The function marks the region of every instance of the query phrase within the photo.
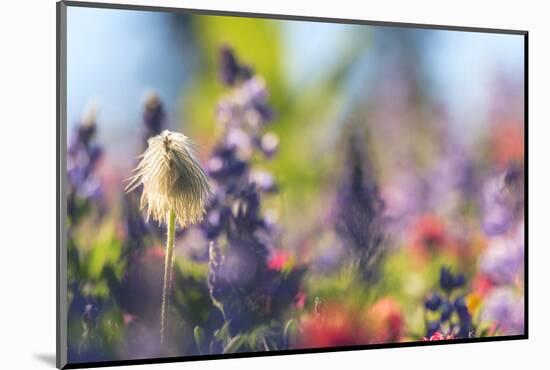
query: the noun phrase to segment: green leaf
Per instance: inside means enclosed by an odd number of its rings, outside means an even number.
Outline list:
[[[238,351],[242,346],[245,342],[245,337],[241,335],[237,335],[230,340],[224,348],[223,353],[234,353]]]
[[[223,326],[214,333],[215,338],[219,341],[226,343],[229,341],[230,337],[230,330],[229,332],[230,321],[227,321]]]
[[[290,319],[285,326],[283,334],[285,346],[288,346],[292,341],[295,336],[296,336],[298,329],[297,325],[294,319]]]
[[[204,330],[201,327],[197,326],[194,329],[194,337],[198,350],[200,354],[203,354],[203,348],[205,340],[205,334]]]
[[[88,264],[87,269],[88,276],[93,279],[100,278],[106,264],[114,264],[119,261],[121,252],[121,243],[117,238],[111,225],[106,226],[102,226],[98,232],[98,236],[94,243],[87,260]]]

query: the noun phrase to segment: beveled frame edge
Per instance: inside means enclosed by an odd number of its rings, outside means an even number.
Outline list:
[[[56,3],[57,21],[57,92],[56,96],[57,112],[56,169],[57,181],[56,192],[57,234],[56,289],[57,297],[56,322],[57,326],[56,345],[56,367],[62,369],[68,369],[181,362],[302,354],[395,348],[434,346],[452,344],[481,343],[529,339],[528,281],[529,277],[528,238],[529,233],[528,220],[529,216],[528,207],[528,159],[529,155],[528,138],[529,84],[528,75],[529,66],[528,41],[529,30],[522,30],[453,26],[396,22],[390,22],[291,15],[225,11],[206,9],[195,9],[155,6],[71,1],[61,0]],[[524,243],[525,260],[524,265],[524,334],[507,336],[474,338],[434,341],[425,341],[319,348],[284,350],[269,352],[256,352],[186,356],[79,363],[67,363],[67,297],[66,222],[66,153],[67,121],[66,113],[67,97],[67,67],[66,62],[67,10],[68,6],[77,7],[127,10],[165,12],[195,15],[209,15],[301,21],[422,29],[518,35],[523,36],[524,42],[524,137],[525,179],[524,195],[525,199],[524,218],[525,222]]]
[[[520,35],[528,34],[528,30],[489,28],[470,26],[458,26],[434,24],[382,21],[346,18],[337,18],[314,16],[305,16],[284,14],[262,13],[239,11],[233,11],[209,9],[185,8],[161,6],[122,4],[112,3],[90,2],[67,0],[60,0],[68,6],[107,9],[162,12],[179,13],[193,15],[207,15],[224,16],[248,18],[258,18],[278,20],[304,21],[326,23],[349,24],[376,26],[409,28],[452,31],[490,33]]]
[[[66,151],[67,111],[66,107],[67,97],[67,64],[66,49],[67,27],[67,5],[63,2],[56,2],[56,9],[56,126],[56,243],[56,332],[56,368],[64,368],[67,364],[67,268],[66,227]]]

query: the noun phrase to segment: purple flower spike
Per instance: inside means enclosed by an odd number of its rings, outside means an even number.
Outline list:
[[[249,79],[252,75],[252,71],[250,67],[239,63],[233,51],[229,46],[225,45],[220,48],[220,77],[223,83],[228,86],[232,86],[239,80],[245,80]]]
[[[81,216],[81,212],[84,208],[80,205],[94,203],[100,205],[103,197],[103,191],[102,186],[98,178],[94,175],[94,171],[102,155],[102,149],[95,142],[96,130],[96,111],[92,108],[79,123],[73,136],[69,142],[67,150],[67,176],[68,182],[67,207],[69,216],[76,222],[76,219]]]

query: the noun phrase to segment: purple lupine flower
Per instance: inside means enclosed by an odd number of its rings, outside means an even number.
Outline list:
[[[495,237],[489,240],[489,245],[480,257],[479,267],[482,272],[491,279],[492,282],[499,285],[513,284],[523,271],[524,261],[524,250],[522,242],[520,243],[513,239],[504,237]]]
[[[210,206],[202,228],[208,238],[216,238],[221,234],[231,232],[229,219],[233,217],[237,225],[243,224],[252,229],[250,234],[254,234],[261,228],[265,229],[266,224],[259,213],[259,196],[258,191],[269,193],[276,191],[276,183],[272,175],[266,171],[250,171],[250,161],[253,154],[256,150],[261,149],[263,135],[262,130],[267,117],[257,109],[259,105],[267,105],[267,92],[265,84],[261,78],[254,75],[238,77],[239,64],[234,54],[228,47],[224,47],[221,52],[222,78],[224,82],[237,78],[241,78],[242,84],[234,85],[229,95],[223,98],[218,107],[218,121],[224,128],[224,134],[214,150],[207,164],[206,169],[209,175],[215,180],[216,194],[216,201]],[[278,139],[269,137],[265,140],[267,149],[273,155],[278,143]],[[242,209],[241,204],[247,204],[247,212],[234,214],[231,210]]]
[[[211,157],[207,163],[206,169],[210,177],[219,182],[237,181],[244,175],[248,168],[248,163],[238,158],[235,148],[227,145],[221,145],[215,148]]]
[[[250,173],[250,181],[255,184],[258,189],[262,192],[269,193],[277,191],[278,188],[273,175],[270,172],[261,170],[255,170]]]
[[[361,143],[357,135],[352,135],[348,143],[345,172],[336,197],[335,230],[346,246],[366,278],[374,271],[368,271],[382,251],[383,238],[381,214],[384,206],[383,202],[379,195],[378,188],[373,178],[368,159],[362,150]]]
[[[427,175],[426,179],[429,191],[428,195],[429,199],[429,205],[434,208],[443,204],[447,204],[450,206],[455,206],[460,203],[457,195],[464,197],[468,197],[476,194],[477,184],[477,179],[475,174],[473,161],[468,156],[460,147],[449,142],[446,149],[441,155]]]
[[[275,133],[269,132],[263,135],[260,140],[258,144],[259,148],[265,156],[267,158],[272,158],[276,153],[278,149],[279,143],[279,138]]]
[[[458,288],[462,287],[465,283],[465,276],[462,274],[453,275],[448,267],[442,266],[440,272],[440,276],[439,280],[440,288],[444,291],[448,293]]]
[[[82,204],[88,205],[93,204],[101,206],[101,202],[103,198],[103,189],[101,183],[94,172],[102,156],[102,150],[95,142],[95,138],[97,129],[96,124],[96,112],[94,108],[85,115],[76,128],[75,132],[68,145],[67,152],[67,176],[68,182],[67,209],[69,217],[72,217],[74,223],[81,216]]]
[[[130,193],[124,194],[122,210],[123,213],[122,226],[125,232],[126,248],[128,250],[139,250],[145,246],[144,241],[145,237],[151,232],[139,208],[140,196],[137,192]]]
[[[457,336],[463,338],[468,338],[472,336],[472,317],[468,309],[463,296],[459,296],[461,297],[456,298],[453,304],[453,307],[459,318],[458,329]]]
[[[134,316],[149,326],[154,326],[158,325],[158,319],[160,315],[160,307],[157,302],[161,300],[162,288],[163,265],[165,254],[164,250],[160,247],[144,248],[132,251],[128,256],[127,261],[127,267],[124,272],[120,281],[113,290],[113,295],[116,300],[125,313]]]
[[[240,63],[237,59],[232,49],[229,46],[225,45],[220,48],[219,54],[220,60],[220,78],[223,83],[229,86],[233,86],[237,82],[240,80],[246,80],[250,78],[253,74],[251,68],[248,66]]]
[[[208,282],[210,294],[214,302],[221,310],[226,321],[231,321],[231,333],[237,333],[253,326],[266,316],[268,294],[263,288],[267,266],[268,250],[263,244],[249,235],[239,235],[232,233],[232,239],[223,252],[217,243],[211,242],[210,249],[209,275]]]
[[[466,284],[464,274],[453,274],[448,267],[443,266],[440,270],[439,283],[440,294],[436,293],[432,293],[425,299],[424,304],[425,308],[430,314],[439,313],[439,320],[426,323],[426,338],[431,337],[436,331],[440,331],[442,326],[445,327],[445,333],[453,338],[469,338],[473,333],[472,317],[465,303],[463,294],[457,296],[458,290]],[[454,314],[459,318],[455,320]]]
[[[230,94],[220,100],[217,110],[217,119],[225,128],[234,127],[247,131],[252,139],[257,139],[259,132],[262,126],[273,119],[273,114],[268,102],[268,94],[265,82],[261,77],[253,74],[250,67],[240,64],[234,54],[231,48],[224,46],[220,52],[221,78],[223,82],[233,88]],[[237,86],[236,81],[242,82]]]
[[[144,146],[147,147],[147,140],[151,137],[159,135],[165,128],[165,120],[166,116],[163,105],[158,94],[153,91],[149,91],[145,97],[143,113],[143,138]]]
[[[234,148],[238,157],[244,160],[250,160],[255,149],[254,139],[251,135],[240,128],[235,127],[231,127],[226,131],[225,144],[229,147]]]
[[[448,302],[444,302],[442,305],[440,312],[441,314],[440,319],[441,321],[445,321],[449,320],[453,312],[453,306]]]
[[[267,102],[268,98],[268,93],[264,79],[256,76],[251,78],[244,83],[240,92],[242,101],[245,102],[244,106],[253,112],[259,115],[259,121],[264,123],[273,120],[273,113]]]
[[[342,242],[338,240],[331,240],[331,238],[327,241],[322,241],[318,252],[311,264],[318,274],[325,274],[331,272],[337,272],[341,265],[341,261],[345,258],[347,251]]]
[[[442,298],[437,294],[431,294],[425,301],[425,306],[428,310],[433,311],[434,311],[438,310],[442,302]]]
[[[415,221],[419,213],[424,212],[425,204],[421,195],[424,184],[421,180],[414,172],[409,165],[397,171],[395,176],[381,188],[381,196],[384,200],[383,217],[388,220],[388,232],[398,237],[405,237],[407,230],[411,227],[411,223]]]
[[[516,164],[512,164],[507,170],[488,179],[483,188],[483,198],[482,202],[483,214],[483,228],[487,235],[493,236],[506,233],[513,226],[515,221],[522,218],[522,213],[524,209],[523,189],[524,183],[524,168]]]
[[[273,118],[273,113],[267,102],[268,96],[266,85],[264,80],[258,76],[254,76],[239,86],[236,86],[233,91],[219,102],[217,110],[217,120],[225,127],[238,127],[247,131],[251,134],[257,134],[259,130]]]
[[[224,231],[228,230],[230,217],[232,216],[232,212],[231,208],[225,205],[220,200],[221,195],[219,193],[215,195],[213,200],[207,209],[207,213],[200,227],[203,232],[207,240],[216,240]]]
[[[204,235],[210,242],[210,256],[208,284],[211,297],[224,315],[226,321],[230,321],[230,331],[234,334],[250,328],[259,323],[281,314],[297,293],[303,270],[294,269],[288,275],[269,269],[268,259],[274,247],[274,241],[278,228],[273,220],[262,214],[261,207],[262,196],[277,191],[277,183],[272,174],[266,171],[252,168],[251,159],[256,152],[262,153],[265,158],[271,158],[277,150],[279,140],[275,134],[263,134],[263,128],[272,117],[271,110],[267,103],[268,95],[264,80],[252,74],[250,69],[243,70],[232,51],[226,47],[221,51],[221,81],[233,88],[221,100],[217,108],[217,119],[223,130],[223,134],[208,160],[206,169],[211,178],[215,180],[215,198],[208,208],[201,229]]]
[[[511,287],[503,287],[492,290],[486,298],[482,311],[482,319],[489,322],[496,323],[498,331],[505,335],[518,335],[524,333],[524,300],[522,295],[517,293]]]
[[[501,177],[495,177],[488,180],[485,184],[483,190],[483,206],[484,210],[483,215],[483,229],[487,235],[497,235],[505,233],[512,226],[512,214],[503,197],[503,185]]]

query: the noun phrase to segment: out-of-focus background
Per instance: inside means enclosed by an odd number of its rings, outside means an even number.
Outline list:
[[[365,26],[69,7],[67,48],[69,218],[69,358],[72,362],[245,351],[523,334],[524,44],[520,35]],[[143,220],[133,196],[123,194],[124,183],[149,137],[164,128],[185,133],[198,145],[198,157],[215,183],[216,200],[202,226],[179,231],[170,345],[158,347],[157,326],[163,252],[163,227]],[[213,268],[207,245],[212,239],[228,255],[243,239],[234,240],[230,225],[238,223],[239,204],[256,205],[258,212],[246,215],[259,226],[247,226],[257,249],[266,255],[250,273],[261,287],[227,277]],[[216,296],[216,285],[221,279],[228,294]],[[252,295],[254,309],[236,304]],[[243,297],[232,293],[244,289]]]

